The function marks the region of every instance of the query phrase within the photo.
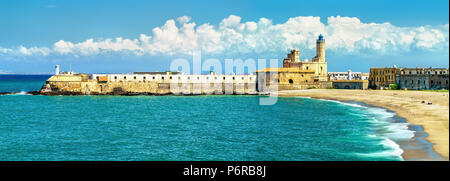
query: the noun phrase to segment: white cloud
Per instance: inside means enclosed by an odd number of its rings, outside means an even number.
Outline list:
[[[409,52],[417,50],[432,51],[442,51],[448,53],[449,43],[449,24],[432,26],[428,25],[417,27],[400,27],[387,23],[365,23],[354,17],[329,17],[326,24],[322,23],[319,17],[294,17],[281,24],[273,24],[271,20],[262,17],[256,22],[251,21],[243,22],[240,16],[231,15],[224,19],[216,26],[208,24],[204,24],[197,26],[195,22],[191,22],[191,18],[187,16],[180,17],[175,20],[169,19],[162,27],[155,27],[150,35],[142,34],[136,39],[119,38],[101,40],[89,39],[85,41],[76,43],[65,40],[60,40],[54,43],[52,47],[34,47],[0,48],[0,55],[31,56],[63,55],[88,56],[115,53],[133,54],[138,56],[147,54],[156,55],[190,54],[195,50],[201,50],[205,53],[231,55],[239,53],[270,53],[283,52],[290,48],[308,49],[312,51],[315,47],[315,40],[319,34],[324,34],[326,40],[327,51],[344,54],[366,53],[371,54],[382,54],[400,52]]]

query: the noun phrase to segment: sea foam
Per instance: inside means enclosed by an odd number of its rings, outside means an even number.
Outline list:
[[[358,155],[370,157],[380,157],[393,156],[403,160],[401,156],[403,152],[399,144],[394,141],[398,141],[407,140],[413,138],[415,134],[415,131],[409,129],[409,123],[403,122],[395,122],[395,113],[383,108],[365,106],[360,104],[337,101],[336,100],[318,99],[324,101],[332,102],[361,109],[365,113],[363,113],[367,120],[373,124],[377,130],[375,134],[369,134],[368,137],[381,140],[380,144],[382,144],[387,150],[379,152],[367,153],[357,153]]]

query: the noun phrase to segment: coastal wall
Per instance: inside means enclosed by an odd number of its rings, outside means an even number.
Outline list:
[[[47,95],[90,95],[153,95],[182,94],[186,95],[195,94],[257,94],[256,85],[256,76],[252,75],[148,75],[126,74],[96,74],[92,75],[91,79],[82,79],[87,76],[81,75],[56,75],[51,77],[42,88],[40,92]]]
[[[364,90],[368,89],[369,80],[335,80],[333,81],[332,82],[333,88],[338,89],[360,89]]]

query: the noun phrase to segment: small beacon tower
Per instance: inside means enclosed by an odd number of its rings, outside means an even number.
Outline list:
[[[313,61],[318,62],[325,62],[325,40],[322,34],[320,34],[316,42],[316,57],[314,57]]]
[[[59,75],[60,72],[59,65],[56,65],[55,68],[55,75]]]

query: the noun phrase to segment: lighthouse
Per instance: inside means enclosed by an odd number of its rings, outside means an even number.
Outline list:
[[[60,72],[59,65],[56,65],[55,68],[55,75],[59,75]]]
[[[319,62],[325,62],[325,40],[322,34],[320,34],[316,42],[316,55],[315,60]]]

